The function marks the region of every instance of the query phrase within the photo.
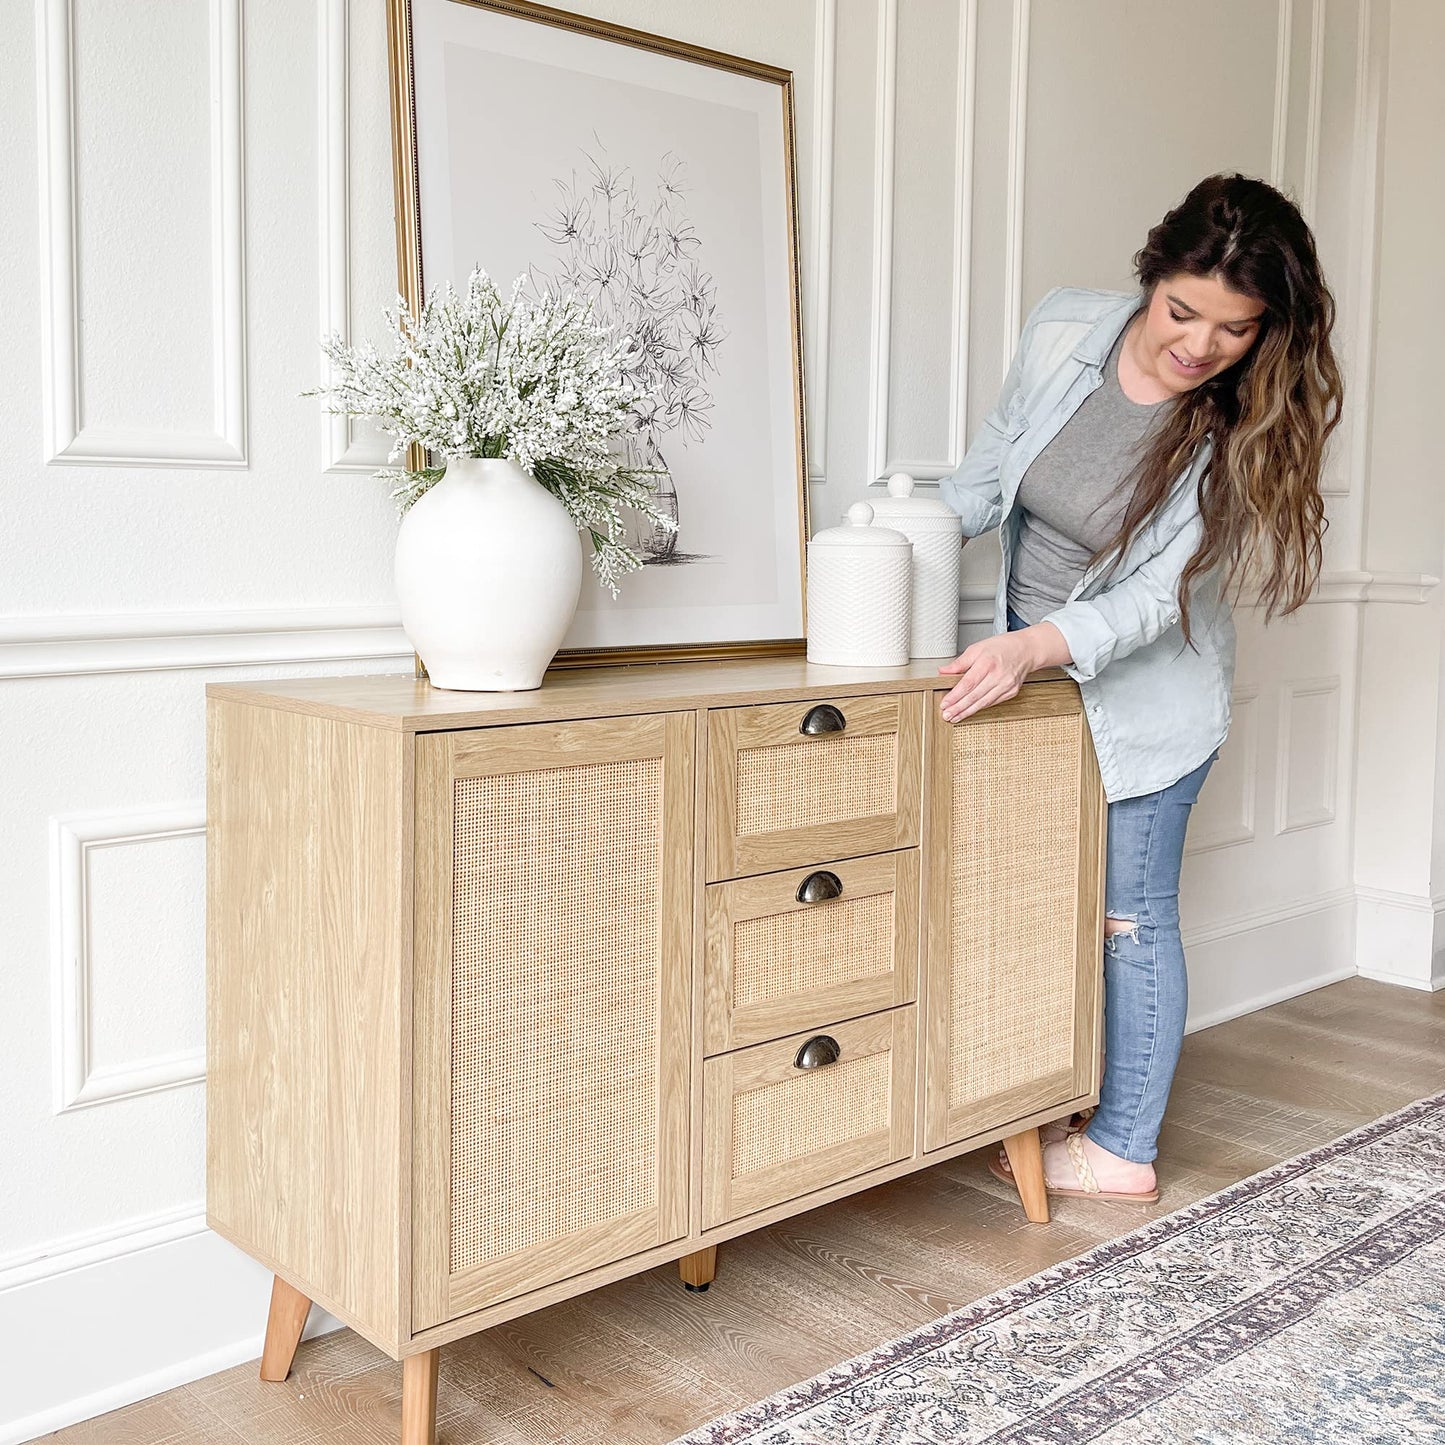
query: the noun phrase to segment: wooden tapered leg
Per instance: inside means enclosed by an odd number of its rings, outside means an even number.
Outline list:
[[[1031,1128],[1020,1133],[1006,1137],[1003,1142],[1009,1164],[1028,1220],[1035,1223],[1048,1223],[1050,1218],[1047,1192],[1044,1179],[1041,1145],[1037,1128]]]
[[[296,1349],[309,1312],[311,1301],[279,1276],[274,1276],[260,1371],[260,1379],[276,1382],[283,1381],[290,1372]]]
[[[435,1445],[439,1351],[439,1347],[403,1359],[402,1423],[401,1445]]]
[[[678,1263],[681,1278],[687,1289],[700,1292],[705,1291],[716,1276],[717,1266],[717,1246],[713,1245],[681,1258]]]

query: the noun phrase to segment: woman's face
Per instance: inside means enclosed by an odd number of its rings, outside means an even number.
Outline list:
[[[1159,281],[1150,297],[1134,358],[1142,369],[1175,394],[1188,392],[1246,356],[1259,334],[1266,308],[1257,300],[1229,288],[1213,276],[1203,277],[1181,274]]]

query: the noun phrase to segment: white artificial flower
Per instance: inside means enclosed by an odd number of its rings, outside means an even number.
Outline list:
[[[449,456],[512,459],[557,496],[579,530],[591,535],[596,576],[615,596],[620,579],[642,563],[624,541],[624,507],[668,528],[676,525],[656,507],[650,473],[621,466],[613,447],[634,424],[633,410],[647,396],[628,373],[638,368],[637,344],[598,322],[588,304],[570,295],[528,294],[525,277],[519,277],[505,303],[484,269],[476,268],[460,297],[448,282],[433,291],[415,318],[401,297],[385,314],[397,342],[391,357],[382,357],[373,345],[347,346],[335,335],[321,344],[331,364],[331,380],[314,391],[328,412],[369,417],[394,438],[388,461],[397,462],[412,444]],[[441,468],[415,472],[387,470],[377,474],[395,484],[392,495],[403,512],[442,476]]]

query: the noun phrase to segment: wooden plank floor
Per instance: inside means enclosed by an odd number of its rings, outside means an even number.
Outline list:
[[[1352,979],[1188,1037],[1160,1147],[1161,1203],[1155,1207],[1056,1200],[1052,1225],[1028,1226],[1013,1195],[986,1173],[983,1154],[963,1157],[723,1246],[718,1281],[707,1294],[687,1294],[669,1265],[442,1349],[438,1445],[514,1445],[518,1442],[606,1442],[610,1445],[658,1445],[697,1424],[802,1379],[945,1313],[1445,1086],[1445,993],[1433,995]],[[71,1445],[365,1445],[397,1445],[401,1368],[347,1330],[301,1345],[293,1373],[284,1384],[262,1384],[250,1363],[47,1437]]]

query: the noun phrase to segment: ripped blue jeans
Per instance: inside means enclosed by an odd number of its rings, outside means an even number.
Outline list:
[[[1186,828],[1190,812],[1218,753],[1164,790],[1108,804],[1105,916],[1130,923],[1129,930],[1109,935],[1104,942],[1105,1059],[1099,1106],[1088,1126],[1089,1137],[1111,1153],[1137,1163],[1151,1163],[1183,1040],[1188,998],[1188,984],[1179,920],[1178,893]],[[1010,631],[1026,625],[1010,610]]]

